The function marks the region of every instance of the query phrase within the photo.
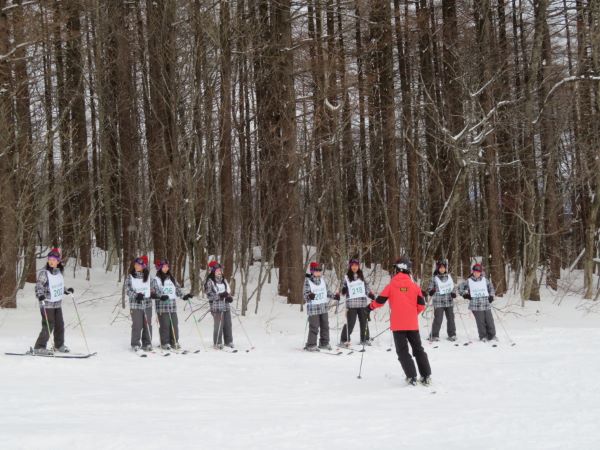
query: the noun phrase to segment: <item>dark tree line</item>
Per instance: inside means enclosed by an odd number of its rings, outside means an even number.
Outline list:
[[[434,259],[447,257],[454,272],[465,275],[474,257],[481,257],[501,295],[515,279],[524,299],[538,299],[540,282],[557,289],[562,269],[575,266],[584,270],[585,298],[592,298],[599,251],[600,197],[600,2],[589,0],[414,0],[172,0],[161,2],[150,0],[0,0],[0,303],[14,308],[16,291],[35,278],[35,262],[49,246],[59,246],[82,267],[91,267],[93,248],[104,249],[106,269],[118,264],[123,274],[134,255],[149,252],[172,259],[180,280],[189,277],[194,292],[200,289],[200,272],[211,255],[219,255],[228,276],[235,272],[246,276],[256,246],[262,247],[262,264],[277,268],[279,293],[300,304],[304,261],[303,245],[316,246],[320,260],[339,271],[351,255],[384,267],[396,256],[405,253],[412,257],[418,277],[428,278]]]

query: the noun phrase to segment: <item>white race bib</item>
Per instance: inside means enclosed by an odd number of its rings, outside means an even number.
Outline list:
[[[215,282],[216,290],[217,288],[217,293],[221,294],[229,291],[229,288],[226,281],[223,280],[223,283],[219,283]]]
[[[149,277],[147,282],[143,282],[143,278],[136,278],[130,275],[131,277],[131,285],[133,290],[137,293],[142,293],[145,299],[150,297],[150,279]]]
[[[469,278],[468,280],[470,297],[474,298],[488,297],[489,293],[487,287],[487,282],[485,277],[482,277],[480,280],[476,281]]]
[[[454,283],[452,278],[449,274],[446,281],[442,281],[438,276],[435,277],[435,281],[437,286],[437,290],[440,295],[446,295],[452,293],[452,292],[454,288]]]
[[[172,300],[176,299],[176,289],[175,285],[170,278],[166,279],[164,283],[158,278],[159,283],[163,285],[161,287],[162,295],[167,295]]]
[[[348,289],[348,299],[362,298],[366,297],[366,287],[364,281],[360,280],[360,279],[350,282],[346,276],[346,281]]]
[[[54,275],[51,272],[47,271],[47,276],[49,285],[50,299],[46,301],[55,302],[61,301],[64,294],[64,279],[62,273],[59,272],[58,274]]]
[[[315,298],[310,302],[313,304],[320,304],[327,303],[328,299],[327,298],[327,289],[325,281],[321,279],[321,283],[318,285],[313,284],[309,279],[309,284],[311,292],[315,294]]]

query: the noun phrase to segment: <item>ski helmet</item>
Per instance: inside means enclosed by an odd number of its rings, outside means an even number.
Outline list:
[[[396,272],[407,273],[407,274],[411,272],[412,264],[409,258],[405,256],[403,256],[395,261],[394,266],[394,268]]]

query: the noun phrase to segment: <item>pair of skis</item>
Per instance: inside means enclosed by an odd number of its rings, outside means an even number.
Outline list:
[[[163,357],[171,356],[169,355],[174,354],[184,355],[188,354],[195,354],[200,353],[200,349],[192,351],[184,349],[178,350],[173,349],[167,350],[163,350],[155,351],[157,350],[145,351],[140,349],[133,352],[138,356],[144,358],[148,357],[148,354],[152,354],[159,355]]]
[[[52,353],[42,354],[34,352],[33,348],[30,347],[29,351],[19,353],[15,352],[5,352],[5,355],[14,356],[26,356],[43,357],[50,358],[73,359],[86,359],[96,355],[98,352],[88,353]]]

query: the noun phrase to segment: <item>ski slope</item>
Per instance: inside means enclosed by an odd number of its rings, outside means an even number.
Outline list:
[[[273,294],[275,286],[266,285],[258,314],[240,318],[255,349],[245,353],[250,346],[237,319],[233,320],[234,340],[240,351],[233,355],[210,349],[212,322],[210,315],[200,323],[208,351],[204,350],[196,328],[179,302],[181,344],[189,350],[203,349],[197,354],[138,357],[129,350],[130,325],[119,306],[120,292],[116,274],[93,268],[90,283],[81,272],[73,279],[73,269],[66,268],[65,285],[74,287],[90,350],[99,352],[94,358],[79,360],[8,356],[3,352],[24,350],[33,344],[41,324],[32,284],[19,293],[18,310],[0,310],[0,449],[278,449],[540,449],[600,449],[600,386],[596,379],[600,371],[600,327],[597,313],[586,312],[578,294],[558,298],[545,290],[542,302],[528,302],[523,310],[513,294],[493,303],[502,310],[501,319],[516,346],[512,346],[496,317],[496,325],[500,342],[497,348],[477,342],[464,347],[467,337],[459,316],[457,320],[459,347],[445,340],[445,322],[438,347],[425,342],[433,372],[433,387],[408,387],[394,352],[387,352],[391,342],[389,331],[381,335],[364,355],[362,379],[357,379],[361,353],[337,356],[302,352],[306,314]],[[72,303],[69,298],[63,304],[66,326],[66,342],[75,352],[86,352]],[[372,337],[386,328],[387,306],[378,310],[370,324]],[[458,305],[471,339],[476,336],[474,321],[461,300]],[[331,312],[332,345],[338,342],[343,316],[341,307],[338,318]],[[426,336],[427,320],[421,317],[422,337]],[[154,345],[158,343],[158,330],[154,324]]]

